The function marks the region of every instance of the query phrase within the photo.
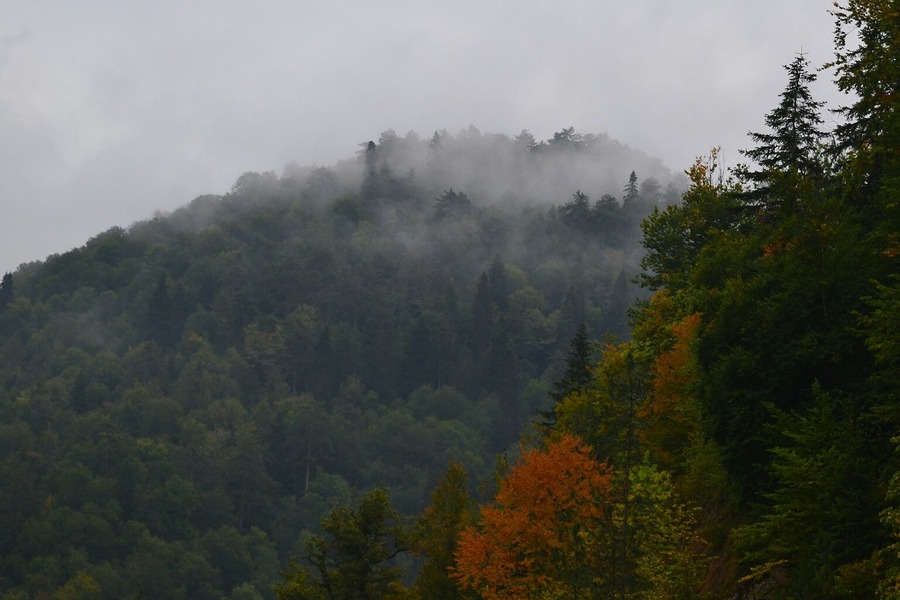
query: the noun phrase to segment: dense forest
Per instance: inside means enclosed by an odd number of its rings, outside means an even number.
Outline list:
[[[643,292],[629,282],[640,270],[640,222],[657,206],[678,200],[681,182],[657,161],[606,138],[565,129],[539,144],[526,131],[514,138],[469,129],[454,135],[439,131],[429,140],[386,132],[349,159],[329,168],[288,166],[283,173],[244,173],[223,196],[203,196],[173,213],[101,233],[79,248],[20,268],[3,280],[0,314],[2,490],[0,494],[0,587],[4,598],[271,598],[280,573],[331,508],[379,486],[390,490],[391,503],[406,517],[419,514],[451,459],[466,465],[473,486],[490,479],[496,455],[513,448],[539,412],[551,408],[548,393],[564,367],[569,341],[583,322],[594,335],[627,334],[626,307]]]
[[[658,162],[603,136],[563,129],[547,141],[468,130],[422,138],[388,131],[333,167],[287,166],[282,173],[245,173],[224,196],[203,196],[173,213],[102,233],[70,252],[21,266],[0,284],[0,598],[207,598],[303,600],[385,598],[900,598],[900,233],[900,115],[900,17],[892,0],[851,0],[835,7],[835,57],[827,67],[849,100],[828,129],[825,108],[809,91],[818,74],[802,53],[786,66],[786,86],[745,153],[748,163],[725,170],[715,148],[690,166],[684,184]]]

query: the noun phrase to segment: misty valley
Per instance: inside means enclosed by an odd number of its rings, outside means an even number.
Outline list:
[[[826,127],[826,108],[810,94],[818,73],[801,53],[785,67],[786,86],[765,118],[766,132],[750,134],[745,163],[727,169],[715,147],[681,172],[608,136],[562,129],[546,140],[467,129],[424,137],[388,130],[331,166],[287,164],[281,172],[244,172],[227,193],[200,196],[171,213],[101,232],[76,249],[22,265],[0,281],[0,600],[162,598],[251,600],[597,598],[899,598],[900,591],[900,461],[895,450],[900,419],[900,249],[900,119],[897,108],[898,20],[889,2],[860,0],[834,12],[838,31],[860,31],[859,46],[836,37],[835,83],[852,94],[838,126]]]

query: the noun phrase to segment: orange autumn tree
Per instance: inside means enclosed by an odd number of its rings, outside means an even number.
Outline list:
[[[565,433],[544,450],[534,449],[525,451],[521,460],[501,482],[493,505],[481,508],[479,525],[463,530],[457,550],[455,576],[462,586],[474,590],[484,599],[538,598],[592,598],[603,586],[612,561],[608,504],[612,477],[607,465],[596,460],[591,449],[574,436]]]
[[[640,432],[643,445],[660,465],[667,469],[675,467],[679,460],[679,456],[700,432],[701,410],[694,389],[700,377],[700,368],[693,347],[701,320],[700,313],[694,313],[669,326],[675,341],[666,349],[659,352],[652,367],[648,401],[642,407],[638,415],[644,424]]]

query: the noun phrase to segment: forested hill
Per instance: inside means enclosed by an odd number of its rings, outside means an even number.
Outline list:
[[[332,168],[288,166],[282,176],[246,172],[225,195],[200,197],[174,213],[99,234],[78,249],[21,267],[0,285],[0,590],[5,597],[63,597],[87,590],[101,598],[272,598],[271,587],[289,556],[302,552],[301,532],[316,529],[325,510],[375,486],[388,486],[395,505],[408,515],[420,512],[451,458],[466,464],[474,480],[488,477],[496,454],[508,448],[548,404],[552,384],[562,373],[570,341],[583,321],[593,337],[628,334],[624,310],[639,293],[630,283],[641,257],[639,222],[654,208],[676,200],[679,182],[658,162],[603,137],[564,130],[540,144],[525,132],[514,138],[469,129],[455,136],[439,132],[429,141],[387,133]]]

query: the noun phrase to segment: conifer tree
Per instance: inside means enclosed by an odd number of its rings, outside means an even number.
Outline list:
[[[12,302],[14,298],[14,290],[12,274],[6,273],[0,282],[0,308],[3,308]]]
[[[374,141],[370,141],[365,145],[362,152],[364,163],[364,175],[360,190],[360,195],[363,201],[370,202],[378,196],[379,190],[379,174],[377,168],[377,147]]]
[[[817,78],[816,74],[809,72],[809,62],[801,52],[786,68],[789,75],[787,87],[780,95],[781,99],[780,105],[766,115],[765,122],[773,133],[748,133],[750,137],[759,144],[756,148],[742,152],[747,156],[758,162],[764,169],[773,170],[794,169],[809,173],[819,166],[816,157],[818,146],[823,134],[819,126],[823,123],[819,112],[824,103],[813,100],[809,87]]]
[[[623,203],[627,210],[634,202],[636,202],[639,196],[639,191],[638,180],[635,171],[631,171],[628,184],[625,186],[624,190]]]
[[[582,321],[571,343],[571,348],[566,359],[566,370],[562,377],[554,383],[554,387],[551,397],[555,402],[561,401],[565,396],[574,391],[584,389],[591,381],[591,368],[593,351],[591,342],[588,336],[586,324]]]
[[[824,134],[820,129],[822,122],[820,111],[824,103],[813,100],[809,87],[816,79],[816,75],[809,72],[809,63],[804,54],[798,54],[790,64],[785,66],[789,75],[787,87],[780,95],[781,103],[765,117],[765,122],[772,132],[747,134],[758,146],[741,152],[759,165],[759,170],[752,170],[746,165],[738,169],[738,175],[745,181],[751,184],[751,188],[745,195],[753,204],[760,203],[770,209],[779,201],[771,196],[779,193],[772,188],[777,185],[779,174],[794,176],[817,176],[821,170],[820,144]]]
[[[555,382],[550,397],[553,402],[553,406],[547,410],[541,411],[541,421],[539,426],[546,430],[552,429],[556,422],[555,408],[566,396],[573,392],[583,390],[590,384],[592,377],[591,369],[593,350],[591,342],[587,334],[586,324],[582,321],[571,343],[571,348],[566,359],[566,370],[562,377]]]
[[[835,67],[837,88],[852,95],[854,103],[838,110],[847,120],[836,129],[838,148],[844,152],[848,167],[845,172],[849,204],[857,209],[862,228],[871,232],[868,240],[875,251],[889,260],[883,265],[896,274],[896,257],[900,252],[900,204],[896,200],[900,191],[900,120],[898,85],[900,81],[900,22],[896,0],[850,0],[835,4],[835,60],[827,66]]]

